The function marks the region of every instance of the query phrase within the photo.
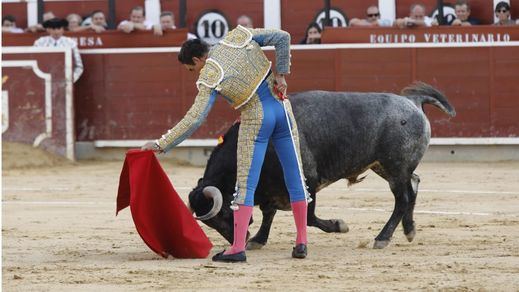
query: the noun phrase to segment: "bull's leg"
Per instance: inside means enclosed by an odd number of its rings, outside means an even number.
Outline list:
[[[333,232],[340,233],[345,233],[349,231],[349,228],[345,222],[341,219],[333,219],[325,220],[318,218],[315,214],[316,200],[316,196],[315,192],[311,192],[311,196],[313,200],[308,204],[307,223],[308,226],[313,226],[318,228],[325,232],[329,233]]]
[[[255,236],[250,239],[247,243],[247,250],[251,250],[260,249],[266,244],[269,236],[270,230],[274,217],[276,213],[276,209],[269,207],[261,207],[263,217],[261,225],[258,231]]]
[[[418,185],[420,181],[419,176],[413,173],[411,179],[411,187],[408,191],[409,196],[409,200],[408,207],[402,219],[402,223],[405,235],[409,242],[413,241],[414,237],[415,237],[416,233],[415,223],[413,219],[414,208],[418,191]]]
[[[386,247],[389,243],[393,234],[395,229],[402,219],[403,215],[408,209],[409,198],[410,196],[409,191],[411,188],[410,179],[397,179],[390,181],[390,186],[395,198],[395,204],[394,209],[391,216],[379,235],[375,238],[375,242],[373,248],[380,249]]]

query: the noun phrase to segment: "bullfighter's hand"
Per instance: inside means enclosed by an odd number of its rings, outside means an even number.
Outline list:
[[[285,78],[286,77],[282,74],[276,74],[275,78],[276,84],[277,87],[279,91],[281,91],[285,96],[286,94],[287,88],[287,84]]]
[[[149,142],[148,142],[140,148],[142,149],[140,150],[151,150],[155,152],[156,153],[162,153],[162,149],[153,141]]]

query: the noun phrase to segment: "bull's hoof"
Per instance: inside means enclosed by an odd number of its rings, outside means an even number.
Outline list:
[[[416,235],[416,230],[414,227],[409,233],[405,234],[406,238],[407,238],[408,242],[412,242],[414,239]]]
[[[389,245],[390,241],[391,240],[375,240],[375,242],[373,246],[373,249],[382,249]]]
[[[262,248],[266,244],[257,243],[259,242],[249,241],[247,244],[246,249],[249,250],[258,250]]]
[[[342,219],[338,219],[336,222],[336,223],[338,226],[338,231],[341,233],[345,233],[349,232],[349,228],[347,224]]]

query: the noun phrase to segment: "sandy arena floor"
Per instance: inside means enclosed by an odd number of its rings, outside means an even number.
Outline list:
[[[261,250],[248,252],[248,264],[231,264],[211,263],[210,258],[193,260],[162,259],[149,250],[136,232],[128,208],[115,217],[115,199],[122,162],[84,162],[73,164],[50,160],[40,166],[22,167],[14,162],[23,158],[4,153],[2,213],[3,256],[2,277],[4,291],[69,291],[86,290],[111,291],[196,290],[261,289],[290,291],[307,290],[424,290],[489,291],[519,291],[519,162],[483,164],[469,163],[423,163],[417,171],[422,180],[415,213],[418,232],[414,242],[408,244],[399,225],[390,245],[384,250],[371,250],[374,238],[389,217],[393,206],[393,197],[384,181],[371,172],[365,181],[348,189],[344,180],[332,185],[318,194],[318,214],[323,218],[342,218],[348,223],[351,232],[343,234],[326,234],[315,228],[309,228],[309,257],[302,261],[289,257],[296,232],[290,212],[278,212],[268,244]],[[204,169],[163,163],[184,201]],[[211,255],[228,245],[216,232],[202,225],[215,246]],[[256,207],[252,233],[259,227],[261,214]]]

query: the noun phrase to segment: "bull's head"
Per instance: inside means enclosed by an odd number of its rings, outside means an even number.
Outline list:
[[[203,186],[200,179],[199,184],[189,195],[189,208],[194,214],[196,219],[200,220],[205,224],[214,229],[224,237],[228,242],[233,243],[233,234],[234,230],[233,223],[233,212],[230,208],[230,203],[232,199],[232,195],[222,195],[222,192],[217,187],[211,186]]]
[[[189,205],[195,216],[205,224],[219,232],[225,239],[231,243],[233,242],[234,228],[233,211],[230,207],[235,189],[236,183],[237,164],[236,159],[237,143],[239,127],[239,123],[235,123],[227,132],[219,145],[215,147],[208,161],[204,175],[199,181],[197,185],[189,195]]]

